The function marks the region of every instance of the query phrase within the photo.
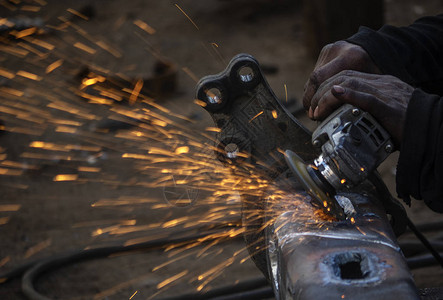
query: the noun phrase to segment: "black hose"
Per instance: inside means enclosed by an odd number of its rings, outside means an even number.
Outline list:
[[[428,250],[434,258],[436,262],[438,262],[443,269],[443,259],[441,255],[435,250],[431,244],[427,239],[417,228],[409,218],[407,216],[407,225],[420,241]]]
[[[399,242],[399,245],[403,252],[404,251],[411,251],[416,253],[420,253],[427,250],[427,249],[422,243],[418,241],[408,240],[404,240]],[[443,251],[443,242],[441,241],[430,241],[431,244],[435,250],[439,251]]]
[[[432,222],[420,224],[417,224],[416,227],[419,231],[423,232],[428,231],[433,231],[442,230],[443,228],[443,223],[442,221],[438,221],[436,222]]]
[[[433,266],[436,265],[436,260],[434,256],[430,254],[425,254],[423,255],[411,257],[406,259],[408,265],[410,269],[415,269]],[[443,255],[443,252],[440,252],[439,255]]]
[[[403,208],[401,211],[405,213],[402,217],[403,221],[406,221],[406,224],[409,228],[432,255],[437,263],[438,262],[443,269],[443,259],[437,251],[433,247],[427,239],[420,231],[426,231],[443,229],[443,222],[435,222],[423,224],[416,226],[409,218]],[[384,198],[383,205],[394,204],[397,202],[392,196],[378,173],[374,171],[368,178],[374,186],[378,194]],[[384,209],[389,209],[386,205]]]
[[[190,243],[201,238],[206,238],[204,242],[209,242],[216,238],[220,240],[220,237],[215,237],[211,239],[208,239],[208,232],[199,234],[172,239],[162,239],[130,245],[121,245],[79,250],[54,256],[53,257],[37,261],[30,262],[20,266],[6,273],[0,275],[0,279],[4,282],[23,274],[21,287],[23,292],[28,299],[33,300],[51,300],[51,299],[37,292],[34,287],[34,283],[39,275],[45,272],[70,264],[83,260],[85,260],[108,256],[115,253],[128,252],[138,250],[152,250],[162,248],[168,245],[180,243]],[[211,233],[221,232],[219,231],[213,231]]]

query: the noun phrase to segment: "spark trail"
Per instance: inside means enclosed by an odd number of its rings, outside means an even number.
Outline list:
[[[253,222],[267,216],[267,220],[259,230],[264,230],[283,205],[297,205],[297,213],[294,218],[302,219],[315,226],[325,226],[324,217],[303,202],[303,197],[291,196],[289,204],[286,193],[248,165],[223,166],[216,160],[215,134],[221,130],[208,124],[202,127],[178,108],[158,99],[142,78],[133,78],[121,71],[111,71],[105,63],[99,64],[93,63],[97,57],[106,57],[105,61],[125,57],[118,47],[87,31],[89,18],[76,9],[66,8],[66,14],[42,28],[34,27],[18,30],[6,19],[0,19],[0,23],[11,28],[0,40],[0,110],[1,130],[16,143],[0,147],[0,178],[2,186],[19,191],[30,190],[34,198],[52,200],[46,191],[33,188],[33,177],[28,174],[38,174],[50,182],[47,186],[69,190],[82,189],[85,185],[98,186],[104,190],[113,190],[104,197],[91,197],[90,206],[95,210],[117,211],[115,219],[89,220],[70,224],[73,230],[90,229],[90,243],[123,240],[128,244],[182,235],[188,232],[208,232],[207,237],[163,248],[166,260],[149,268],[156,273],[177,261],[189,259],[198,263],[199,259],[220,257],[219,262],[202,271],[176,270],[153,285],[157,296],[180,282],[190,284],[197,291],[209,290],[213,282],[229,267],[245,262],[250,257],[245,247],[226,260],[221,244],[257,230],[242,226],[241,220],[242,206],[240,199],[261,199],[266,191],[269,205],[261,209],[243,208],[244,219]],[[160,33],[155,24],[139,19],[133,22],[117,19],[115,26],[133,26],[134,36],[144,41]],[[0,226],[6,226],[14,215],[19,214],[24,205],[17,203],[0,202]],[[33,8],[19,1],[1,3],[11,10],[24,10],[38,14],[46,1],[34,1]],[[99,292],[94,298],[113,295],[147,277],[141,276]],[[51,247],[56,242],[49,238],[33,244],[24,255],[28,258]],[[172,61],[161,56],[160,51],[151,47],[148,56],[153,60]],[[195,110],[201,110],[202,101],[191,99],[177,106],[194,105]],[[178,66],[182,71],[193,79],[197,78],[188,66]],[[4,255],[0,260],[1,267],[12,262],[9,255]],[[200,29],[184,10],[175,4],[196,28]],[[136,299],[142,292],[132,289],[132,298]],[[221,57],[219,45],[212,42],[212,46]],[[248,158],[251,154],[239,152],[238,157]],[[259,244],[256,253],[265,250],[264,245]],[[71,201],[67,192],[61,201]],[[49,165],[53,173],[45,173]],[[75,21],[72,16],[80,18],[81,22]],[[261,116],[259,112],[250,122]],[[153,216],[148,221],[143,215]]]

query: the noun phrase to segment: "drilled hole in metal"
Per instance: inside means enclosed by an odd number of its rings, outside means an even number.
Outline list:
[[[225,146],[225,148],[226,156],[231,159],[235,159],[237,157],[239,150],[239,148],[237,144],[233,143],[230,143]]]
[[[209,103],[214,104],[218,104],[222,102],[222,95],[221,91],[217,88],[213,88],[206,90],[206,96]]]
[[[252,68],[247,66],[244,66],[239,69],[238,73],[241,81],[245,83],[251,82],[254,78],[254,72]]]

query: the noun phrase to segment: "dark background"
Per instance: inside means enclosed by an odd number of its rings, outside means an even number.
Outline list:
[[[155,76],[155,66],[159,60],[170,62],[175,68],[176,89],[154,95],[158,104],[195,121],[178,123],[197,132],[213,125],[208,115],[194,103],[195,78],[220,72],[236,53],[249,53],[255,56],[265,69],[267,78],[275,93],[282,100],[286,98],[299,108],[304,84],[314,66],[316,55],[324,42],[347,36],[357,20],[389,23],[399,26],[408,24],[420,16],[438,14],[443,8],[442,1],[386,0],[363,9],[352,1],[308,1],[305,6],[299,1],[229,0],[183,1],[119,1],[4,1],[0,2],[0,18],[24,16],[39,18],[46,24],[57,26],[71,22],[74,26],[50,31],[35,37],[54,46],[52,50],[37,47],[31,41],[12,38],[6,32],[1,36],[0,66],[6,76],[0,76],[2,107],[0,114],[5,129],[0,136],[0,271],[6,271],[26,260],[46,257],[66,250],[119,243],[132,239],[153,236],[173,236],[180,226],[169,229],[161,225],[170,220],[187,216],[204,219],[212,205],[204,200],[217,188],[215,182],[201,182],[213,191],[200,191],[192,207],[171,206],[165,199],[165,188],[160,185],[151,187],[137,183],[152,182],[155,175],[142,170],[138,161],[121,159],[123,153],[145,151],[142,139],[119,139],[118,134],[130,134],[135,128],[122,128],[122,124],[109,121],[113,105],[103,106],[88,103],[74,94],[86,67],[112,77],[122,73],[127,80],[119,82],[132,90],[137,80]],[[87,262],[67,267],[47,275],[38,282],[39,289],[48,296],[60,299],[128,299],[137,291],[132,299],[147,299],[158,290],[156,286],[165,279],[187,270],[187,274],[162,291],[161,295],[177,295],[195,290],[199,284],[191,281],[192,275],[199,274],[227,260],[244,247],[243,241],[237,240],[210,248],[204,255],[156,251]],[[250,260],[236,260],[222,271],[207,288],[232,283],[261,275]],[[437,267],[414,271],[418,287],[442,285],[443,272]],[[414,201],[408,212],[416,223],[441,220],[441,216],[427,209],[422,202]],[[238,199],[234,193],[217,204],[234,212],[209,222],[239,221]],[[23,92],[20,96],[34,111],[28,114],[4,110],[18,97],[6,92],[5,87]],[[380,167],[380,172],[394,194],[396,154]],[[18,280],[0,286],[0,299],[23,299]],[[66,145],[99,146],[99,148],[41,150],[29,146],[34,141]],[[61,99],[69,105],[91,117],[85,119],[47,105]],[[54,118],[66,121],[64,125],[79,128],[84,135],[59,132]],[[109,206],[91,205],[103,199],[115,200],[131,199],[128,205]],[[45,69],[58,59],[63,59],[63,65],[48,75]],[[134,24],[138,19],[156,30],[150,34]],[[40,76],[39,80],[32,80],[19,75],[21,69]],[[75,176],[75,181],[54,181],[60,173]],[[70,8],[90,16],[89,21],[73,17]],[[316,125],[300,113],[298,117],[312,130]],[[78,41],[95,50],[90,53],[74,46]],[[170,260],[175,261],[156,272],[151,272],[152,268]],[[137,225],[137,231],[123,234],[114,229],[127,229]],[[96,44],[99,39],[112,47],[110,51]],[[176,4],[195,22],[195,27],[179,9]],[[45,158],[37,158],[28,153],[45,154]],[[139,111],[143,108],[137,102],[133,108]],[[325,9],[324,2],[336,4]],[[51,112],[51,119],[44,114],[45,110]],[[133,199],[151,199],[149,203]],[[170,147],[159,142],[158,147]],[[97,135],[97,129],[105,129]]]

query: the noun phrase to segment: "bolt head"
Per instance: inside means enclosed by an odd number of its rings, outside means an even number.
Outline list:
[[[312,142],[313,146],[318,148],[319,147],[321,146],[320,141],[316,139],[317,140],[315,140]]]
[[[360,110],[358,108],[354,108],[352,109],[352,113],[354,116],[358,116],[360,114]]]
[[[391,153],[393,150],[393,145],[391,144],[387,144],[385,147],[385,151],[389,153]]]

